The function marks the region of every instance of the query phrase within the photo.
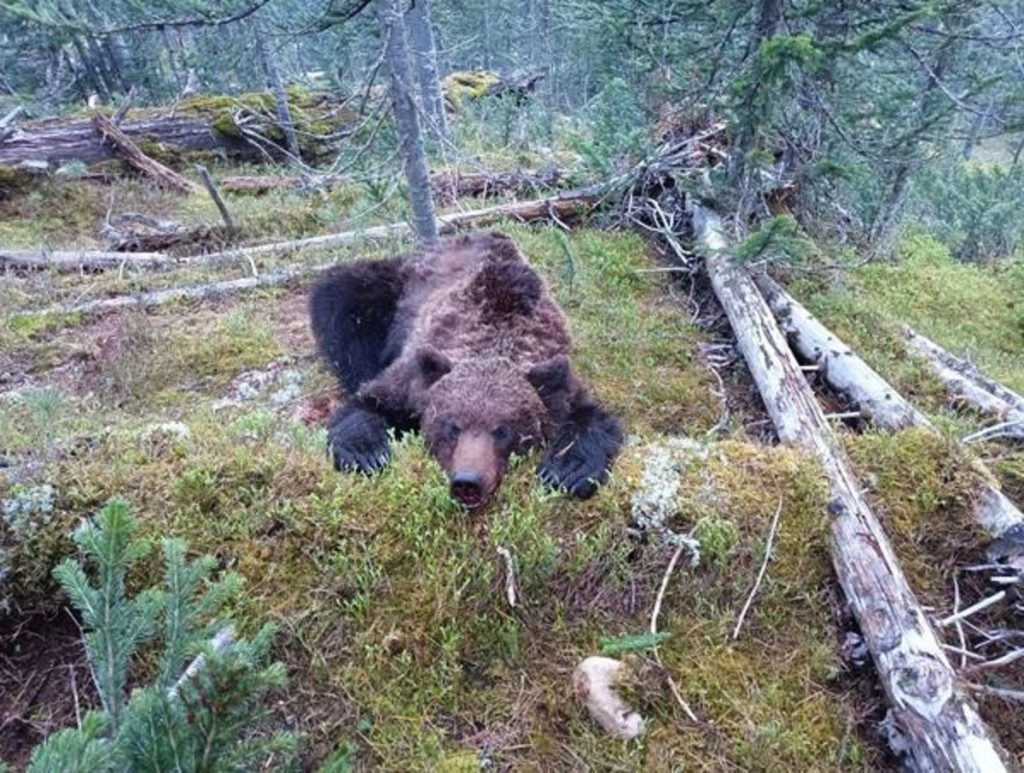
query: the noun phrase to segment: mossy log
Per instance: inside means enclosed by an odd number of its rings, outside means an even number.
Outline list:
[[[260,160],[285,158],[277,146],[283,144],[283,133],[278,125],[271,95],[262,92],[235,96],[196,96],[174,105],[133,110],[119,128],[146,154],[165,164],[182,164],[197,157],[201,160],[211,153],[233,160]],[[73,116],[20,123],[13,135],[0,144],[0,166],[14,167],[27,162],[42,162],[58,165],[74,161],[93,164],[117,157],[119,151],[95,132],[90,116]],[[355,126],[357,115],[332,95],[307,93],[293,90],[290,94],[292,110],[304,156],[312,160],[330,156],[346,133],[345,129]]]
[[[885,533],[863,494],[849,463],[774,316],[749,275],[730,260],[719,216],[699,205],[692,208],[695,234],[707,256],[706,264],[712,287],[728,318],[741,351],[781,441],[805,450],[818,460],[827,480],[831,497],[827,515],[832,535],[832,560],[839,582],[858,622],[889,703],[894,726],[899,729],[911,766],[916,770],[1006,771],[1005,753],[994,740],[969,699],[957,687],[955,675],[935,633],[909,585]]]
[[[894,388],[771,278],[764,274],[757,274],[753,278],[787,336],[789,344],[801,358],[818,366],[823,377],[833,389],[845,396],[877,426],[893,432],[916,426],[933,432],[937,431],[927,417],[915,408]],[[976,519],[994,537],[1002,537],[1013,529],[1020,530],[1024,521],[1024,514],[1002,493],[994,476],[979,460],[974,466],[983,479],[973,506]]]

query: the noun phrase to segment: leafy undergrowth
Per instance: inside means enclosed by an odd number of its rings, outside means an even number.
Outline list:
[[[0,537],[8,614],[0,619],[0,640],[9,646],[30,621],[59,609],[50,569],[73,551],[70,530],[114,495],[130,500],[146,536],[179,536],[246,578],[247,591],[233,610],[250,634],[269,618],[279,626],[275,655],[288,666],[290,686],[274,698],[275,721],[303,734],[303,756],[311,765],[327,760],[385,769],[475,769],[485,763],[522,769],[877,769],[888,766],[875,730],[880,704],[870,669],[852,667],[838,657],[848,621],[830,572],[825,490],[815,465],[794,451],[755,445],[739,429],[714,442],[702,440],[719,419],[717,381],[694,354],[706,336],[689,324],[656,275],[637,272],[647,265],[644,243],[632,235],[510,226],[506,228],[545,274],[568,315],[577,340],[576,364],[602,400],[623,418],[631,438],[607,488],[585,503],[541,490],[533,475],[536,459],[518,460],[491,507],[471,518],[452,505],[441,472],[414,436],[401,441],[390,469],[374,478],[335,474],[324,457],[323,414],[334,398],[330,380],[311,356],[302,293],[284,289],[229,300],[26,328],[22,318],[7,314],[3,332],[10,372],[0,404],[5,512]],[[851,452],[910,572],[936,607],[946,605],[950,567],[977,548],[968,536],[945,554],[945,538],[962,526],[973,480],[960,472],[959,457],[945,442],[908,432],[894,438],[850,438]],[[697,565],[684,558],[669,584],[657,626],[671,636],[659,647],[664,672],[647,652],[627,655],[637,677],[626,694],[647,720],[648,734],[630,743],[606,738],[571,697],[570,674],[581,658],[598,652],[602,638],[645,632],[672,546],[651,535],[639,542],[628,532],[635,501],[660,486],[674,532],[693,535],[702,545]],[[26,737],[35,740],[74,718],[73,708],[40,705],[29,696],[3,708],[25,720],[0,733],[1,754],[23,755]],[[736,640],[732,632],[759,570],[776,508],[781,516],[767,573]],[[506,569],[499,546],[513,555],[518,605],[506,601]],[[0,694],[19,697],[27,666],[0,682]],[[690,722],[672,696],[668,675],[701,720]],[[161,570],[154,562],[131,579],[142,588]],[[671,458],[662,478],[651,474],[653,459]],[[71,700],[46,690],[47,701]]]

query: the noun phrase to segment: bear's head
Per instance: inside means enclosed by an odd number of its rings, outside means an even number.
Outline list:
[[[505,358],[476,359],[454,362],[440,352],[427,348],[416,354],[416,363],[422,380],[421,431],[428,448],[449,476],[452,497],[469,509],[481,508],[499,487],[512,453],[524,453],[545,440],[562,403],[567,403],[570,380],[568,360],[562,355],[524,372]]]

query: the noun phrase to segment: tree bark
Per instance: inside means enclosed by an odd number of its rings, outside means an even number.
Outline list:
[[[781,331],[751,278],[729,260],[719,217],[700,206],[693,207],[695,235],[707,253],[707,267],[712,286],[729,319],[741,351],[782,442],[802,448],[817,457],[826,476],[832,498],[828,510],[832,538],[832,560],[841,585],[857,619],[889,701],[894,723],[904,736],[912,766],[921,770],[1006,771],[1003,755],[970,702],[956,687],[954,673],[938,640],[906,580],[886,536],[866,500],[844,454]]]
[[[390,81],[389,88],[393,113],[400,138],[405,174],[408,184],[415,233],[424,242],[436,241],[438,233],[429,183],[429,178],[422,136],[412,93],[412,76],[408,46],[403,18],[399,0],[376,0],[378,15],[387,40],[386,57]]]
[[[414,0],[407,14],[407,23],[410,41],[413,51],[423,113],[430,131],[437,140],[443,140],[448,134],[444,97],[441,89],[434,32],[431,19],[430,0]]]
[[[257,50],[268,88],[274,96],[279,126],[284,136],[287,150],[295,162],[301,162],[301,154],[295,128],[290,109],[287,93],[274,56],[268,43],[262,20],[257,17],[253,17],[252,28],[256,43]]]
[[[793,350],[806,360],[819,366],[821,374],[831,387],[847,397],[879,427],[894,432],[914,426],[936,432],[934,425],[907,401],[884,379],[767,275],[759,274],[752,278],[768,303]],[[1024,523],[1024,514],[1001,492],[994,476],[982,462],[978,461],[973,465],[983,479],[973,509],[976,519],[996,539]]]

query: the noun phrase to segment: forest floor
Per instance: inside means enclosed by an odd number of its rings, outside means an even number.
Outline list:
[[[830,567],[825,485],[814,462],[777,444],[712,298],[678,274],[646,271],[661,260],[654,246],[632,233],[503,225],[547,278],[577,338],[574,361],[599,398],[623,420],[630,438],[608,487],[584,503],[544,491],[533,475],[536,459],[518,460],[488,510],[470,517],[451,503],[442,474],[415,436],[400,441],[389,469],[373,478],[336,474],[325,457],[324,418],[341,397],[314,354],[306,316],[306,283],[94,317],[38,317],[24,312],[103,296],[243,276],[248,265],[118,274],[7,273],[0,283],[0,499],[37,502],[30,525],[0,524],[4,612],[0,612],[0,759],[22,766],[33,744],[76,717],[69,680],[85,705],[92,699],[77,630],[49,573],[73,548],[71,529],[114,495],[129,499],[146,535],[178,535],[248,580],[232,611],[247,631],[269,619],[278,625],[275,654],[288,667],[289,687],[274,697],[273,723],[301,731],[307,768],[327,760],[389,770],[476,770],[484,763],[501,769],[874,770],[892,768],[879,727],[885,709],[872,670],[843,649],[853,628]],[[952,610],[952,579],[958,568],[983,561],[983,542],[968,514],[975,483],[953,438],[982,426],[980,418],[950,408],[940,387],[904,350],[895,325],[904,321],[1018,389],[1024,390],[1024,268],[958,264],[927,239],[913,238],[898,263],[789,274],[791,290],[944,429],[945,436],[843,432],[843,440],[923,604],[937,617]],[[99,194],[89,182],[69,182],[0,204],[0,245],[94,247],[94,232],[111,206],[196,222],[215,223],[213,205],[199,196],[180,199],[125,180]],[[629,743],[607,738],[572,698],[570,673],[607,638],[646,632],[673,547],[656,532],[637,540],[631,527],[637,516],[663,516],[665,528],[700,542],[673,574],[657,624],[671,636],[659,647],[660,666],[649,651],[626,655],[637,676],[627,696],[648,722],[643,739]],[[228,200],[252,241],[344,230],[361,194],[344,188],[312,198],[286,192]],[[1024,453],[994,446],[980,449],[1018,504],[1024,503]],[[981,712],[1015,755],[1024,754],[1024,719],[987,697]],[[395,253],[395,244],[265,259],[259,270]],[[775,513],[779,523],[768,571],[737,637],[732,633],[758,573]],[[512,555],[519,603],[509,607],[501,547]],[[989,593],[968,578],[961,585],[964,606]],[[689,719],[668,688],[669,676],[700,721]],[[397,219],[395,209],[381,206],[362,226]],[[134,583],[155,581],[156,564],[142,567]]]

